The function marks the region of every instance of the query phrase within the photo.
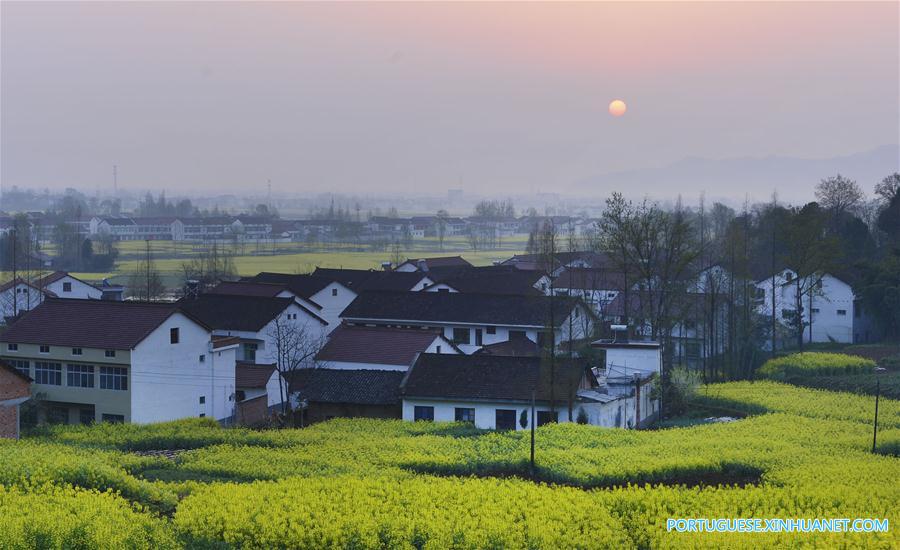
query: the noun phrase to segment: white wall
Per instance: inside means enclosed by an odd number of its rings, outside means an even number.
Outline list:
[[[149,423],[203,415],[212,418],[221,419],[232,415],[235,374],[235,348],[214,351],[210,351],[210,333],[180,313],[175,313],[157,328],[132,351],[131,378],[132,413],[131,420],[136,423]],[[170,344],[170,328],[179,327],[179,344]],[[200,403],[200,396],[204,397],[205,403]],[[204,361],[199,360],[201,355],[205,357]]]
[[[630,376],[635,373],[660,373],[661,356],[659,347],[649,348],[635,345],[627,347],[614,347],[606,348],[598,346],[606,351],[606,370],[609,376]]]
[[[475,426],[482,429],[496,429],[496,409],[516,410],[516,430],[530,429],[531,415],[530,403],[477,402],[463,401],[454,402],[418,399],[404,399],[402,407],[402,420],[414,421],[414,406],[434,406],[434,421],[439,422],[455,422],[455,410],[457,408],[475,408]],[[567,403],[560,403],[556,408],[560,422],[568,421]],[[523,429],[519,422],[520,416],[523,410],[527,411],[529,426]],[[549,406],[537,405],[535,411],[549,411]]]
[[[48,284],[45,288],[62,298],[89,299],[100,299],[103,291],[76,279],[70,276],[66,276],[52,283]],[[64,291],[64,283],[71,283],[71,291],[68,292]]]
[[[804,342],[828,342],[832,340],[843,343],[853,343],[854,297],[852,287],[833,276],[826,274],[822,276],[822,287],[813,292],[811,302],[808,294],[802,298],[803,308]],[[793,279],[797,274],[790,270],[784,270],[775,277],[775,302],[776,318],[782,327],[788,327],[790,321],[783,316],[783,310],[796,310],[796,285],[789,283],[784,273],[790,273]],[[761,290],[761,299],[758,303],[758,313],[770,318],[772,311],[772,280],[769,278],[756,283],[756,287]],[[810,315],[812,315],[812,340],[809,332]],[[846,313],[839,315],[839,310]]]
[[[23,283],[20,283],[13,287],[8,289],[0,294],[0,313],[2,313],[2,317],[12,317],[14,312],[20,312],[32,309],[41,303],[45,296],[37,289]],[[0,319],[0,323],[3,323],[3,319]]]
[[[321,306],[321,310],[316,311],[317,314],[328,322],[327,332],[329,332],[341,324],[340,315],[343,311],[357,296],[357,294],[340,283],[333,282],[311,297],[311,299]]]

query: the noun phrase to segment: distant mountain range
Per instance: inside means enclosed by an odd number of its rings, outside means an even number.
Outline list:
[[[711,201],[721,197],[740,202],[747,193],[754,201],[765,200],[777,189],[780,199],[791,202],[812,200],[814,187],[822,179],[838,173],[857,181],[867,194],[871,194],[874,184],[889,174],[900,170],[900,145],[885,145],[867,151],[845,156],[817,159],[775,156],[730,158],[717,160],[697,157],[688,157],[663,167],[614,172],[593,176],[576,182],[572,189],[572,193],[605,195],[613,191],[622,191],[626,196],[635,197],[646,195],[660,198],[681,195],[688,201],[704,192]]]

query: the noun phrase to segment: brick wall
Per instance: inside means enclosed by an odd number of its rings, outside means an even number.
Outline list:
[[[30,396],[30,382],[19,375],[9,367],[3,364],[0,368],[0,402]],[[0,403],[0,438],[18,438],[18,405],[8,406],[4,406]]]
[[[265,422],[268,414],[267,395],[265,394],[255,398],[239,402],[236,406],[236,416],[235,420],[238,425],[249,426],[259,425]]]

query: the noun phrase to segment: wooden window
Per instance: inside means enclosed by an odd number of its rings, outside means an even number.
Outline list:
[[[455,422],[462,422],[475,423],[475,408],[464,408],[456,407],[455,410]]]
[[[414,421],[434,421],[434,406],[414,406]]]
[[[81,365],[67,364],[67,386],[73,387],[94,388],[94,365]]]

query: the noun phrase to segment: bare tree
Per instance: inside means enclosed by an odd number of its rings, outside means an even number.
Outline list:
[[[326,334],[324,330],[307,323],[301,323],[295,320],[289,320],[283,316],[278,316],[267,331],[267,336],[273,342],[273,347],[267,351],[269,360],[273,362],[282,380],[290,380],[290,374],[299,368],[312,368],[312,361],[315,356],[322,348],[326,341]],[[282,403],[282,412],[286,415],[289,411],[288,397],[284,393],[283,384],[279,384]]]
[[[198,281],[202,290],[210,288],[223,280],[233,280],[238,276],[232,253],[213,239],[200,255],[182,263],[183,278],[185,282],[192,280]]]
[[[143,258],[139,260],[135,268],[129,275],[129,279],[128,286],[129,294],[133,299],[141,301],[151,301],[159,298],[165,293],[165,288],[161,276],[154,263],[150,250],[149,241],[147,241],[145,254]]]
[[[875,193],[885,205],[890,203],[893,198],[900,192],[900,173],[896,172],[886,177],[880,182],[876,184],[874,191]]]
[[[824,179],[816,186],[815,195],[820,205],[824,208],[832,211],[835,215],[839,215],[845,212],[851,211],[861,204],[864,199],[864,194],[861,188],[855,181],[837,174],[836,176]]]

